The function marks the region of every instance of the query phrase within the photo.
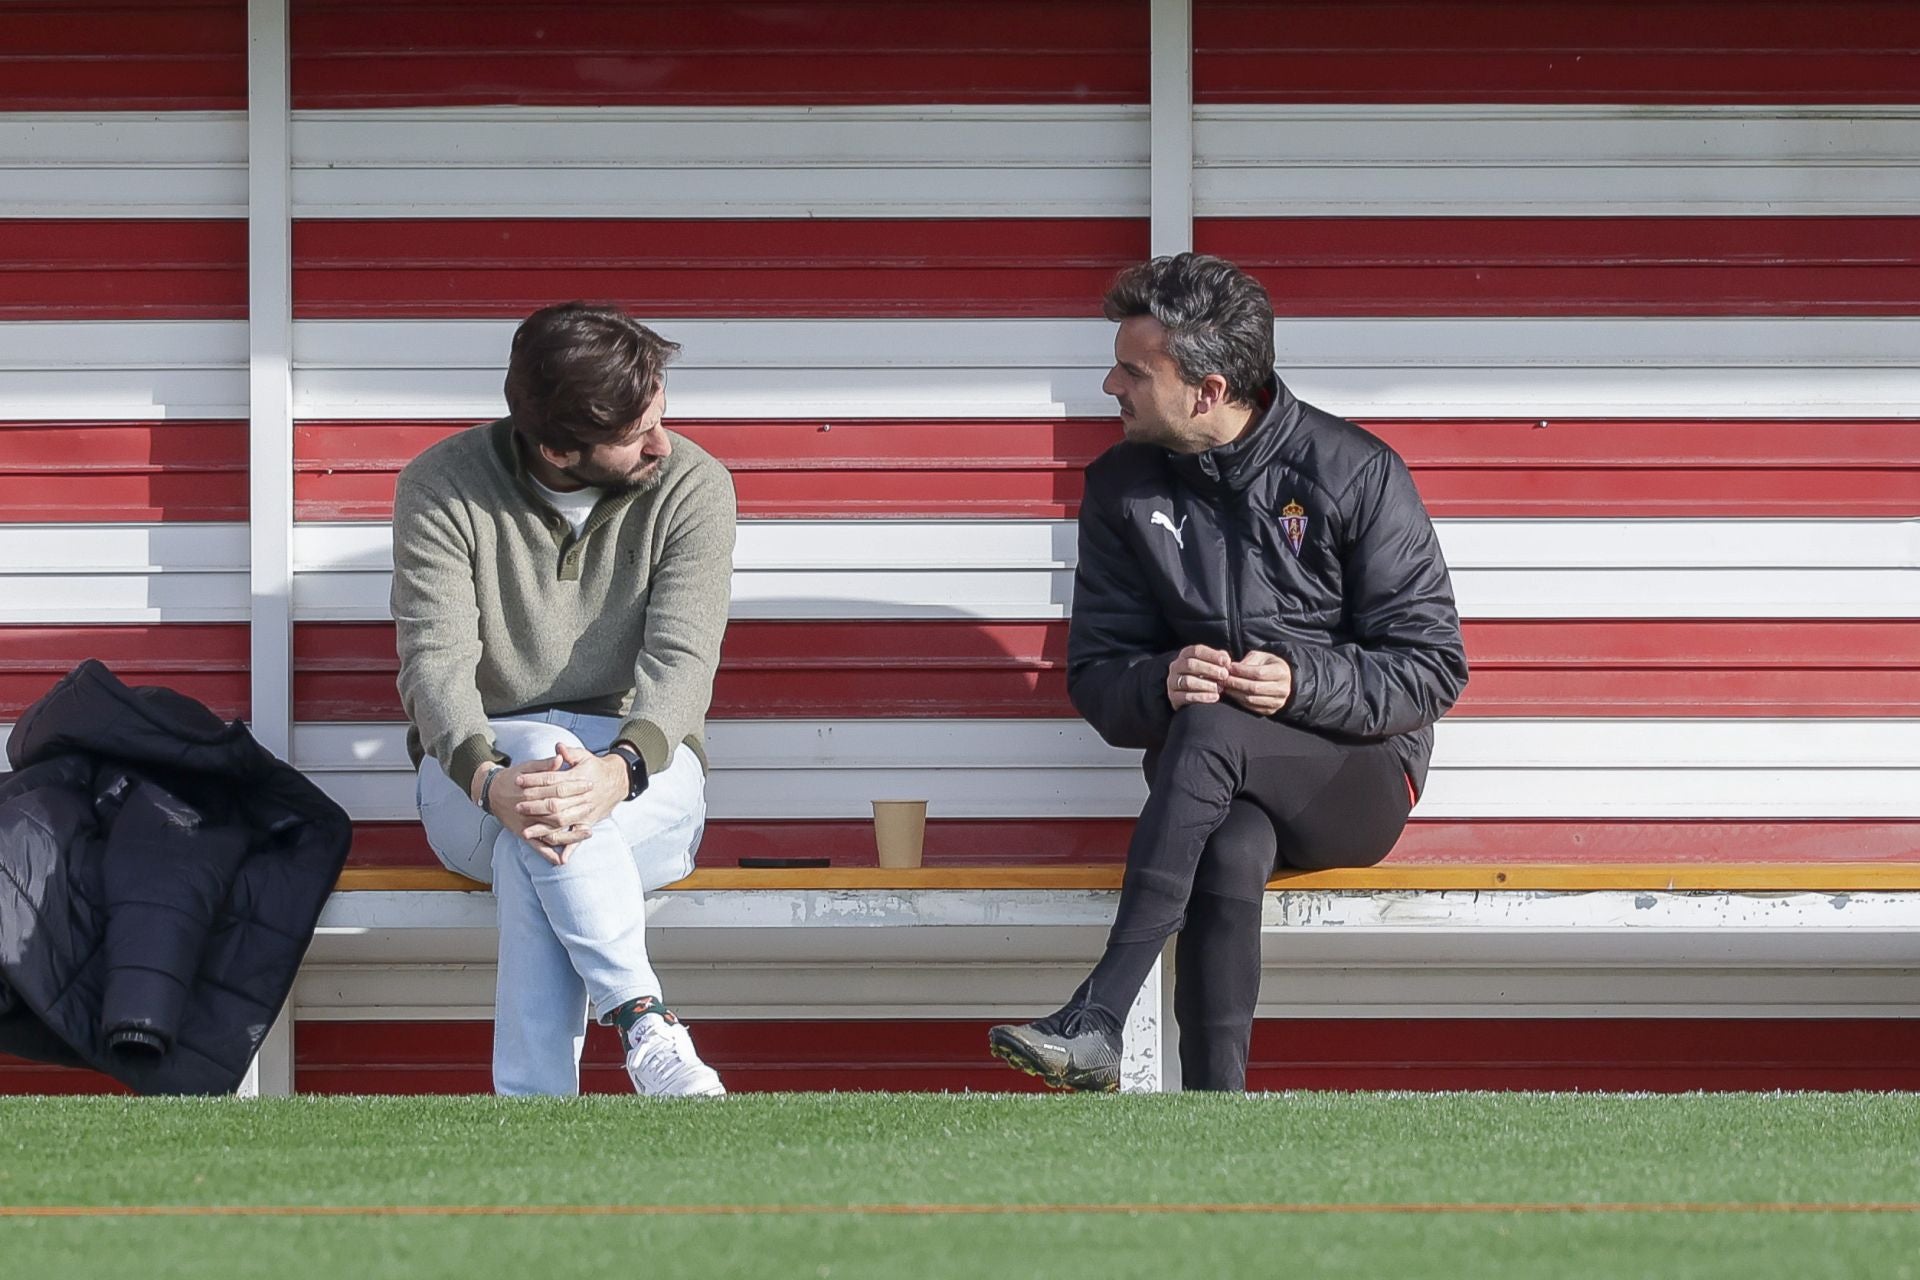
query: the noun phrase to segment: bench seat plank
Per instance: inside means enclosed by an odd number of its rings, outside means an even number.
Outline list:
[[[1365,869],[1283,873],[1269,882],[1270,890],[1529,890],[1800,891],[1823,892],[1920,890],[1920,864],[1834,863],[1804,865],[1647,863],[1603,865],[1559,864],[1459,866],[1385,865]],[[1123,870],[1118,865],[1089,866],[948,866],[903,870],[866,867],[783,869],[712,868],[697,870],[670,890],[1049,889],[1119,889]],[[347,868],[337,885],[338,891],[474,891],[485,886],[439,868]]]

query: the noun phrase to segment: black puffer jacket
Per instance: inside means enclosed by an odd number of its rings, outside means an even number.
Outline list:
[[[1277,718],[1350,741],[1392,738],[1416,790],[1424,789],[1433,724],[1459,698],[1468,673],[1450,580],[1431,522],[1402,460],[1383,442],[1352,424],[1296,400],[1276,377],[1270,405],[1253,428],[1232,444],[1191,456],[1133,442],[1113,446],[1089,467],[1080,518],[1078,563],[1069,637],[1069,692],[1075,707],[1111,745],[1151,750],[1163,741],[1173,714],[1164,689],[1169,665],[1180,648],[1202,643],[1241,657],[1252,649],[1272,652],[1290,663],[1294,691]]]
[[[38,1059],[94,1067],[142,1093],[217,1093],[235,1090],[285,1000],[324,903],[345,861],[352,831],[346,814],[314,785],[255,742],[241,723],[224,724],[201,704],[165,688],[128,688],[100,663],[88,660],[21,716],[7,748],[15,773],[0,777],[0,1050]]]

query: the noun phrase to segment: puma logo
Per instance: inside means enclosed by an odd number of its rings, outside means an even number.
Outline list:
[[[1183,516],[1177,527],[1170,516],[1159,511],[1151,512],[1150,525],[1162,527],[1172,534],[1179,548],[1184,551],[1184,544],[1183,531],[1188,518]]]

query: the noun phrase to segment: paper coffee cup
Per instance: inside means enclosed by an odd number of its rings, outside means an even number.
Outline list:
[[[925,800],[873,800],[872,804],[879,865],[884,868],[919,868],[922,864],[927,804]]]

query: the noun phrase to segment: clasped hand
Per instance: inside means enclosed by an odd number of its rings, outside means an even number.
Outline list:
[[[566,743],[557,743],[555,757],[506,766],[495,779],[488,795],[488,811],[515,835],[529,842],[551,865],[564,865],[572,846],[588,838],[594,825],[608,817],[627,794],[629,783],[625,763],[616,756],[599,756]],[[474,785],[475,801],[488,768],[483,768]]]
[[[1181,650],[1170,665],[1166,688],[1168,698],[1175,711],[1188,705],[1217,703],[1223,696],[1257,714],[1268,717],[1284,706],[1291,692],[1291,669],[1283,658],[1255,649],[1236,661],[1225,651],[1202,645],[1191,645]]]

